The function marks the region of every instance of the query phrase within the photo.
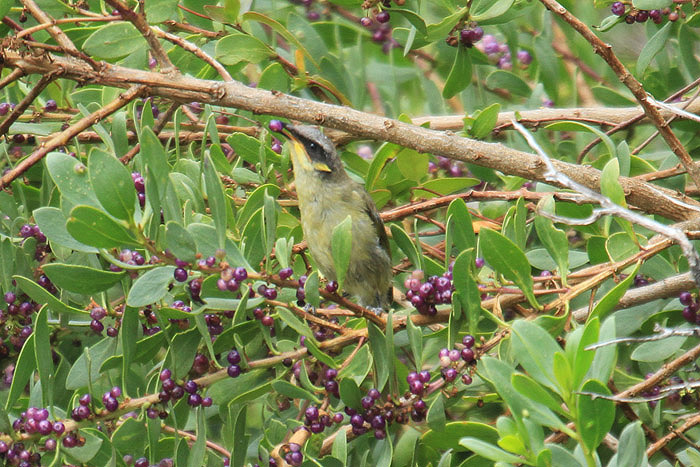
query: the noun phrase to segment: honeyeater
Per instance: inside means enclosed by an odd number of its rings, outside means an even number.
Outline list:
[[[337,280],[333,258],[331,242],[333,229],[350,215],[352,220],[352,248],[349,265],[344,282],[344,290],[357,298],[361,305],[372,308],[387,310],[391,304],[392,290],[392,272],[390,250],[383,222],[372,199],[363,186],[351,179],[346,172],[334,144],[316,127],[285,124],[282,132],[289,141],[302,227],[310,251],[321,273],[329,280]]]

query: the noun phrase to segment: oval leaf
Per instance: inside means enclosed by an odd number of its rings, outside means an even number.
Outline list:
[[[125,273],[123,272],[111,272],[80,265],[65,264],[57,263],[52,263],[43,266],[43,271],[55,285],[63,289],[73,292],[88,295],[103,291],[108,289],[121,280]]]

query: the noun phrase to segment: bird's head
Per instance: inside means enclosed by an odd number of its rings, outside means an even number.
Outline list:
[[[285,124],[281,132],[290,140],[290,153],[295,170],[330,177],[336,175],[344,174],[342,163],[338,155],[334,145],[329,138],[324,135],[318,128],[310,126]]]

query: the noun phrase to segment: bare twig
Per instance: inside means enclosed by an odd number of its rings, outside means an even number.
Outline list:
[[[594,191],[574,181],[567,176],[559,172],[553,165],[550,158],[527,130],[514,120],[513,125],[521,133],[528,143],[541,157],[547,168],[544,174],[546,180],[555,183],[559,186],[564,186],[586,196],[597,200],[601,207],[593,210],[593,214],[586,221],[593,222],[604,215],[614,215],[658,233],[674,241],[681,249],[688,262],[695,283],[700,287],[700,257],[690,241],[682,230],[674,227],[662,224],[652,219],[629,210],[611,201],[608,197]],[[567,224],[576,224],[583,221],[579,219],[561,218],[541,211],[541,214]]]
[[[672,429],[670,433],[661,438],[646,449],[647,457],[651,457],[662,448],[681,434],[689,430],[700,423],[700,414],[697,414],[686,420],[678,429]]]
[[[20,78],[26,74],[20,68],[16,68],[6,76],[0,80],[0,90],[4,89],[8,85]]]
[[[194,44],[176,35],[164,31],[152,25],[151,30],[159,37],[169,41],[192,53],[214,68],[225,81],[232,81],[233,79],[223,65]]]

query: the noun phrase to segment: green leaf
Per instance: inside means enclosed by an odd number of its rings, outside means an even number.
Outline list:
[[[474,254],[474,250],[470,248],[459,254],[455,261],[453,269],[453,282],[455,289],[455,293],[453,296],[453,303],[456,302],[460,303],[461,309],[465,311],[469,324],[469,329],[471,333],[476,333],[477,327],[482,311],[480,295],[481,295],[478,286],[471,273],[475,261]]]
[[[410,319],[406,319],[406,330],[414,361],[415,361],[418,368],[422,367],[422,360],[423,338],[422,332],[421,328],[414,325],[412,319],[408,318]]]
[[[297,37],[288,30],[279,22],[261,13],[253,11],[248,11],[243,16],[243,20],[251,20],[259,22],[268,26],[283,37],[287,41],[292,44],[304,53],[305,56],[313,63],[315,67],[319,68],[316,58],[307,50],[297,38]]]
[[[109,248],[127,246],[133,246],[137,247],[141,246],[132,233],[126,227],[109,216],[99,209],[91,206],[84,205],[80,205],[73,208],[70,213],[70,216],[66,224],[66,229],[75,239],[84,244],[100,248]]]
[[[100,451],[100,449],[105,440],[101,437],[104,436],[99,431],[93,428],[83,428],[80,433],[85,439],[85,444],[66,450],[66,455],[77,463],[80,464],[90,463]],[[96,463],[95,465],[100,465]]]
[[[361,408],[361,401],[362,395],[356,382],[351,378],[341,378],[339,385],[339,391],[340,397],[344,404],[357,410]]]
[[[429,407],[426,417],[426,421],[429,427],[433,430],[440,432],[444,430],[446,422],[445,408],[444,397],[440,392],[432,402]]]
[[[422,269],[422,257],[415,244],[404,230],[398,224],[391,224],[390,228],[393,240],[396,244],[407,257],[416,269]]]
[[[46,157],[46,164],[51,177],[63,197],[72,203],[78,205],[80,204],[98,207],[99,203],[95,194],[89,181],[88,173],[84,165],[78,160],[64,153],[58,152],[51,152]]]
[[[562,282],[566,287],[566,277],[568,273],[568,256],[569,244],[567,236],[565,232],[555,227],[552,220],[542,215],[537,215],[534,222],[538,237],[545,247],[547,251],[556,262]],[[541,211],[554,214],[554,201],[552,195],[541,200],[538,204],[538,211]]]
[[[597,317],[601,319],[601,320],[616,307],[622,297],[631,285],[642,263],[638,262],[633,271],[622,281],[605,294],[605,296],[599,301],[598,301],[589,315],[587,321],[589,321]]]
[[[195,256],[197,252],[196,243],[191,233],[178,223],[174,221],[169,221],[166,225],[166,232],[165,239],[167,247],[177,258],[184,261],[191,262],[195,260]]]
[[[200,408],[196,409],[196,439],[192,446],[188,457],[187,464],[191,466],[205,465],[204,460],[206,452],[207,430],[204,414],[204,408]]]
[[[33,215],[36,222],[42,232],[52,244],[56,244],[70,249],[87,253],[97,253],[98,249],[79,242],[72,237],[66,228],[66,220],[64,214],[60,209],[52,207],[41,207],[33,211]]]
[[[573,356],[573,388],[577,389],[588,372],[595,357],[597,351],[585,350],[586,347],[593,344],[598,340],[600,324],[599,319],[596,318],[588,320],[586,324]]]
[[[634,7],[641,10],[660,9],[671,6],[673,2],[672,0],[633,0],[632,3]]]
[[[331,242],[333,259],[337,281],[340,289],[342,291],[344,282],[346,276],[353,251],[352,246],[352,218],[349,214],[345,219],[333,228]]]
[[[521,289],[532,306],[538,309],[542,308],[537,301],[533,291],[533,282],[531,274],[531,268],[526,256],[510,239],[495,231],[489,229],[481,228],[479,235],[479,245],[485,260],[499,273],[507,279],[512,281]]]
[[[225,24],[235,25],[238,21],[238,15],[240,6],[240,2],[236,1],[230,3],[237,4],[238,8],[229,8],[225,6],[209,5],[203,5],[203,9],[206,11],[207,15],[215,21]]]
[[[319,398],[309,391],[298,386],[283,380],[272,381],[272,388],[278,393],[286,396],[292,399],[315,401],[316,404],[321,402]]]
[[[644,73],[654,57],[667,46],[670,33],[673,22],[667,22],[664,26],[651,37],[644,46],[641,52],[640,52],[636,67],[636,75],[642,77]]]
[[[288,309],[284,307],[277,307],[276,310],[280,318],[285,324],[293,329],[299,334],[305,336],[310,339],[313,339],[313,333],[309,327],[301,320],[296,316]]]
[[[541,384],[559,393],[553,369],[554,356],[561,348],[550,334],[539,326],[527,320],[518,320],[513,323],[511,336],[513,351],[516,358],[531,377]]]
[[[464,447],[472,451],[480,456],[495,462],[502,462],[514,464],[521,464],[524,460],[522,457],[516,456],[505,451],[496,446],[473,437],[465,437],[460,440],[459,444]]]
[[[222,38],[216,43],[215,58],[225,65],[234,65],[242,61],[253,63],[259,63],[266,59],[275,56],[274,52],[264,43],[258,39],[250,35],[238,32],[235,32]]]
[[[514,373],[511,378],[511,383],[516,390],[524,396],[533,400],[547,407],[553,411],[562,415],[566,415],[566,412],[562,408],[562,403],[561,399],[555,398],[554,395],[533,379],[530,377],[521,373]]]
[[[489,443],[494,444],[498,441],[499,437],[498,431],[493,427],[487,424],[470,421],[454,421],[446,424],[443,431],[428,430],[422,437],[422,441],[426,446],[430,446],[435,449],[444,450],[453,449],[457,451],[463,451],[467,449],[458,444],[460,439],[467,436],[473,437]]]
[[[72,307],[62,302],[48,291],[33,281],[23,276],[16,275],[11,277],[16,281],[19,288],[33,300],[39,303],[46,303],[52,311],[58,314],[64,314],[62,313],[85,315],[90,314],[87,311]]]
[[[405,148],[397,154],[396,163],[397,167],[405,179],[419,181],[423,179],[428,172],[428,166],[429,162],[427,154],[420,153],[412,149]]]
[[[458,46],[454,61],[451,69],[445,82],[442,93],[443,98],[448,99],[453,97],[467,87],[471,83],[472,77],[472,64],[470,55],[466,47]]]
[[[87,38],[82,47],[87,54],[103,59],[117,59],[128,55],[147,46],[146,41],[130,21],[119,21],[102,26]]]
[[[111,272],[80,265],[56,263],[51,263],[43,266],[43,271],[56,286],[69,291],[86,295],[94,294],[108,289],[121,280],[125,273],[123,272]]]
[[[123,423],[119,424],[114,431],[111,438],[113,445],[121,455],[128,454],[132,452],[143,452],[146,436],[146,429],[143,423],[136,420],[135,418],[129,417],[124,420]]]
[[[615,406],[613,401],[601,398],[594,398],[588,395],[580,394],[576,396],[577,402],[577,414],[576,427],[581,436],[583,443],[589,451],[594,451],[611,428],[615,418]],[[581,391],[605,395],[611,395],[610,391],[606,385],[596,380],[587,380],[582,387]]]
[[[136,201],[136,192],[133,181],[129,172],[117,158],[100,150],[93,150],[90,155],[88,163],[88,173],[91,184],[99,202],[110,215],[122,220],[131,221],[135,211]]]
[[[129,292],[127,299],[127,305],[137,308],[158,302],[162,298],[168,293],[168,287],[173,280],[173,274],[176,267],[167,265],[158,267],[148,271],[137,279],[133,284]]]
[[[375,387],[381,392],[384,388],[390,376],[389,370],[391,366],[387,352],[386,341],[386,337],[378,327],[372,323],[368,323],[368,330],[370,346],[374,360],[376,384]]]
[[[17,359],[10,388],[5,405],[5,410],[9,411],[17,400],[25,390],[26,385],[29,381],[32,374],[36,368],[35,342],[35,335],[31,334],[27,339],[21,349]]]
[[[441,178],[429,179],[414,189],[414,194],[416,197],[420,197],[428,199],[459,192],[469,187],[479,184],[480,180],[468,177],[447,177],[445,178]]]
[[[470,132],[473,138],[480,139],[486,138],[492,131],[496,124],[501,107],[499,103],[494,103],[479,112],[478,116],[475,119],[471,126]]]
[[[54,369],[50,338],[50,332],[48,324],[48,313],[47,306],[43,306],[35,319],[34,326],[34,350],[36,362],[42,390],[42,401],[46,407],[53,405]]]
[[[590,125],[581,122],[571,121],[562,121],[560,122],[556,122],[545,126],[545,129],[564,132],[587,132],[595,135],[602,140],[610,154],[616,158],[617,150],[615,145],[611,138],[604,132]]]
[[[210,207],[219,242],[219,248],[224,248],[226,239],[227,213],[228,209],[226,198],[220,179],[214,167],[210,157],[207,154],[203,162],[204,182],[206,188],[209,207]]]
[[[637,420],[626,425],[621,434],[619,440],[619,446],[617,454],[617,466],[643,466],[647,465],[646,447],[646,440],[641,425],[641,421]]]
[[[424,36],[428,33],[426,24],[422,17],[412,11],[407,9],[392,8],[387,10],[392,13],[397,13],[405,19],[414,27],[415,27],[417,32]]]
[[[305,301],[312,306],[317,308],[320,304],[319,283],[319,276],[317,271],[313,271],[312,273],[308,275],[307,279],[304,285],[305,295]]]
[[[562,351],[554,353],[553,360],[553,368],[554,376],[559,388],[559,392],[565,400],[568,399],[570,393],[574,390],[573,383],[573,371],[569,362]]]
[[[459,252],[471,248],[476,248],[476,237],[474,233],[471,215],[463,199],[459,198],[451,202],[447,210],[446,246],[450,248],[452,242]]]
[[[478,22],[480,22],[501,16],[508,11],[514,2],[514,0],[482,0],[474,3],[470,16],[471,20]]]
[[[376,152],[365,177],[365,187],[368,192],[370,192],[376,188],[381,188],[385,186],[377,183],[380,177],[381,172],[385,165],[387,160],[396,156],[401,149],[398,145],[391,143],[384,143]]]
[[[347,433],[345,429],[340,429],[337,433],[332,445],[331,453],[333,457],[340,460],[343,466],[347,466]]]
[[[488,75],[485,82],[486,86],[491,89],[504,89],[517,96],[524,97],[528,97],[531,95],[532,91],[527,83],[518,76],[510,72],[502,70],[496,70]]]
[[[139,319],[138,310],[129,307],[125,307],[122,316],[122,320],[119,332],[120,341],[122,348],[123,357],[122,362],[122,379],[124,386],[125,395],[130,394],[134,394],[135,390],[135,382],[128,376],[131,369],[131,365],[135,358],[137,349],[137,341],[139,334]]]

